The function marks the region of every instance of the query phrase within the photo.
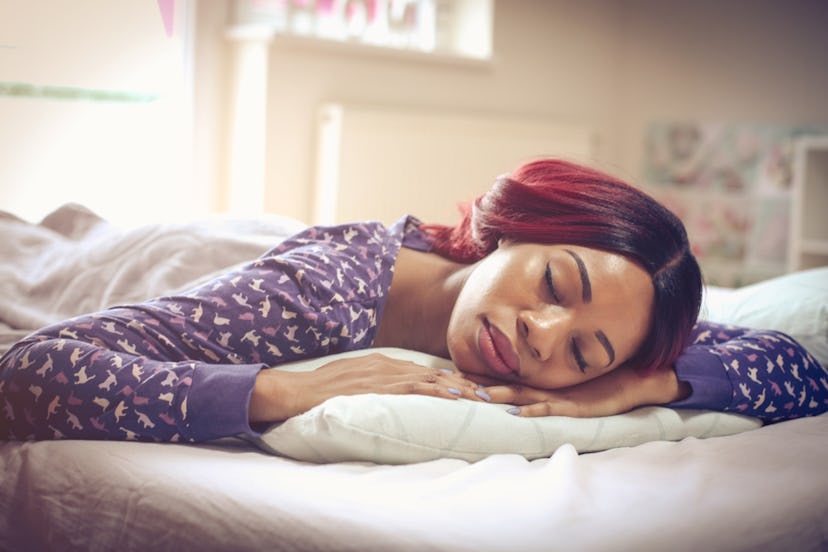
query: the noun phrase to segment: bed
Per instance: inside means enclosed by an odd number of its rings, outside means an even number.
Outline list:
[[[828,479],[824,467],[828,444],[828,414],[764,426],[748,417],[648,407],[620,417],[589,420],[538,420],[523,426],[499,426],[507,417],[493,404],[481,412],[458,401],[442,422],[409,413],[443,409],[442,399],[407,398],[387,404],[387,396],[361,396],[360,410],[377,410],[371,422],[348,418],[355,404],[333,399],[309,414],[270,428],[257,440],[226,439],[198,445],[94,441],[0,442],[0,550],[528,550],[828,550]],[[79,205],[66,205],[34,225],[6,213],[0,214],[0,352],[32,329],[59,319],[177,289],[255,256],[303,226],[282,216],[243,220],[222,217],[201,221],[121,229]],[[793,333],[825,366],[828,349],[828,268],[820,268],[737,290],[707,288],[704,315],[712,320],[775,328]]]

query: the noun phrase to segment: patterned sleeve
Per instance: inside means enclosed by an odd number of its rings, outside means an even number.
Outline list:
[[[675,367],[679,380],[689,383],[693,391],[687,399],[671,403],[672,407],[709,409],[738,413],[759,418],[767,422],[772,422],[820,414],[828,410],[828,375],[818,361],[791,337],[778,331],[751,329],[700,321],[694,330],[690,345],[677,360]]]
[[[332,227],[320,237],[313,228],[286,241],[253,262],[182,293],[79,317],[40,330],[17,344],[0,359],[0,439],[40,439],[63,438],[198,441],[253,432],[248,422],[248,406],[257,373],[262,369],[295,360],[370,346],[376,330],[377,312],[390,281],[395,251],[393,244],[386,247],[383,237],[388,235],[379,224]]]
[[[104,320],[96,315],[81,317],[54,327],[18,343],[3,359],[3,376],[0,381],[0,439],[57,439],[61,438],[139,440],[196,442],[250,431],[247,419],[247,404],[253,383],[261,365],[209,364],[199,360],[160,361],[136,352],[137,334],[129,331],[142,323],[132,317],[131,326],[115,322],[113,313]],[[90,332],[83,336],[84,328],[95,329],[96,321],[121,336],[112,347]],[[207,412],[221,412],[220,416],[207,416]]]

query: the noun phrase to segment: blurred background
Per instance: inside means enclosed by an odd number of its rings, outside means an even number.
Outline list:
[[[272,212],[313,223],[369,218],[391,222],[407,211],[427,220],[451,222],[458,203],[485,191],[495,177],[536,156],[560,156],[589,163],[650,191],[684,218],[710,283],[737,286],[799,268],[828,264],[828,191],[828,3],[823,0],[151,0],[40,0],[33,2],[1,0],[0,19],[0,209],[35,222],[65,202],[77,202],[122,225],[189,220],[218,212],[250,217]]]

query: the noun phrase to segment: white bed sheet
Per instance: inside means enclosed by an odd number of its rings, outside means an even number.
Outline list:
[[[528,461],[517,455],[495,455],[476,463],[447,459],[401,466],[348,463],[316,465],[275,457],[241,446],[200,446],[114,442],[63,441],[0,444],[0,473],[4,473],[0,501],[0,544],[7,550],[455,550],[459,551],[622,550],[825,550],[828,545],[828,477],[825,470],[828,415],[775,425],[729,437],[654,443],[579,456],[569,444],[562,447],[549,459]]]

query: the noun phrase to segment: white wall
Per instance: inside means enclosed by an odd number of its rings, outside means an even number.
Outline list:
[[[620,165],[636,174],[640,166],[644,128],[650,121],[752,122],[778,124],[828,123],[828,3],[823,0],[697,0],[692,2],[653,0],[624,0],[618,24],[622,35],[622,78],[618,84],[618,160]]]
[[[639,177],[644,129],[649,122],[670,120],[801,123],[828,122],[828,36],[823,27],[828,18],[828,4],[822,0],[727,0],[694,0],[501,0],[496,2],[494,58],[489,66],[423,62],[391,56],[338,53],[331,47],[312,48],[273,42],[270,62],[265,209],[308,220],[311,213],[315,108],[326,101],[449,109],[551,118],[592,127],[600,136],[597,165],[635,181]],[[212,11],[217,4],[199,5]]]
[[[66,201],[81,202],[106,217],[128,225],[153,220],[167,220],[205,210],[191,187],[191,116],[189,60],[190,1],[141,0],[116,4],[107,0],[39,0],[35,2],[0,2],[0,143],[0,207],[35,221]]]
[[[503,0],[497,2],[494,40],[495,58],[489,66],[427,62],[386,55],[337,54],[331,47],[307,48],[275,41],[271,49],[268,113],[266,209],[308,220],[311,212],[315,112],[320,103],[331,100],[357,103],[478,112],[500,115],[522,115],[582,124],[595,128],[604,136],[613,135],[614,98],[611,91],[618,79],[618,52],[617,11],[613,2],[589,0],[576,2],[550,2],[543,0]],[[612,142],[605,141],[600,151],[611,151],[606,157],[612,158]],[[453,203],[466,197],[447,197],[445,201]]]
[[[331,48],[311,48],[273,44],[270,61],[265,209],[308,220],[311,212],[315,109],[328,100],[550,118],[591,127],[602,136],[597,159],[603,167],[635,180],[639,173],[644,128],[650,121],[679,119],[746,122],[828,123],[828,32],[828,3],[823,0],[500,0],[496,2],[494,60],[487,66],[425,62],[391,56],[337,53]],[[0,205],[15,210],[22,200],[31,207],[25,216],[68,199],[95,201],[96,191],[85,186],[91,179],[106,182],[102,195],[114,197],[122,212],[134,213],[160,189],[197,210],[227,208],[227,83],[231,70],[224,30],[230,0],[175,0],[178,25],[183,21],[182,8],[197,2],[195,85],[195,185],[191,188],[185,177],[170,179],[170,169],[189,157],[169,154],[190,139],[175,137],[163,116],[133,118],[134,125],[163,130],[137,146],[133,134],[105,114],[119,110],[67,102],[28,103],[25,99],[0,97]],[[111,3],[107,0],[43,1],[0,3],[0,82],[35,78],[8,62],[32,44],[48,45],[29,58],[28,66],[52,84],[122,88],[131,86],[138,66],[169,61],[165,48],[181,44],[164,37],[156,0]],[[99,143],[108,156],[75,142],[77,128],[89,128],[89,123],[102,124]]]

